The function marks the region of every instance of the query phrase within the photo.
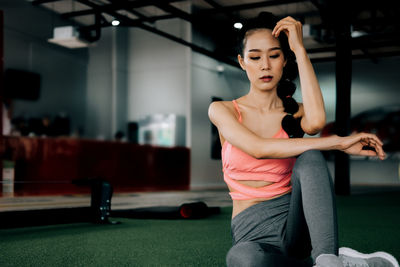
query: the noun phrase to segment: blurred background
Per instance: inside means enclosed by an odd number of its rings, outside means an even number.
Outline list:
[[[289,15],[303,22],[304,42],[318,77],[326,105],[328,124],[322,132],[322,136],[334,133],[333,124],[340,109],[344,108],[341,99],[337,99],[338,81],[337,76],[337,44],[343,34],[347,37],[346,49],[350,65],[349,91],[351,131],[368,131],[376,133],[384,142],[388,157],[386,161],[356,157],[350,157],[350,181],[352,185],[363,185],[395,187],[400,185],[399,148],[399,118],[400,94],[398,78],[400,67],[400,26],[396,17],[400,10],[398,2],[384,1],[339,1],[317,0],[304,1],[206,0],[131,1],[97,0],[1,0],[0,8],[3,12],[3,170],[3,179],[11,176],[15,183],[13,195],[52,194],[82,192],[71,181],[99,177],[113,181],[118,191],[180,190],[225,188],[222,176],[218,139],[207,115],[208,105],[215,100],[231,100],[247,93],[249,87],[245,73],[237,66],[235,49],[237,32],[246,19],[255,16],[261,11],[269,11],[280,17]],[[326,153],[334,177],[334,155]],[[299,81],[295,98],[302,102]]]

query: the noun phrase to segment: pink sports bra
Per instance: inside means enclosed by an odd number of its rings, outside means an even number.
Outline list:
[[[287,193],[291,191],[291,178],[292,170],[296,160],[296,158],[275,159],[257,159],[247,154],[241,150],[235,147],[225,140],[225,141],[222,147],[222,160],[224,176],[224,180],[226,183],[232,190],[230,193],[232,200],[245,200],[259,198],[271,198],[275,196]],[[237,180],[274,182],[272,184],[262,187],[255,187],[247,186],[237,182]],[[272,138],[289,138],[289,137],[282,127],[280,129]],[[235,100],[232,101],[239,115],[239,122],[242,123],[242,117],[238,106]]]

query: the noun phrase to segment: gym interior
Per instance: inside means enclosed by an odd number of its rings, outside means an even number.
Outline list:
[[[262,11],[271,12],[280,17],[291,16],[302,22],[304,43],[320,84],[325,103],[327,125],[319,134],[308,138],[364,131],[375,133],[382,139],[387,156],[385,160],[328,152],[324,153],[335,186],[339,229],[339,245],[367,252],[383,250],[400,259],[400,89],[398,79],[400,67],[400,26],[396,17],[400,10],[399,4],[388,1],[329,1],[177,0],[157,1],[125,0],[1,0],[0,5],[0,33],[2,121],[1,149],[0,234],[0,266],[225,266],[225,256],[232,244],[230,229],[232,203],[223,176],[218,132],[208,118],[208,106],[214,101],[235,99],[249,91],[247,76],[237,63],[236,36],[242,22]],[[297,78],[295,99],[301,103],[301,87]]]

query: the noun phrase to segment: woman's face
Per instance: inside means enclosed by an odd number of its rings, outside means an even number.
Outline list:
[[[239,62],[241,66],[246,72],[252,88],[264,91],[265,90],[270,90],[276,87],[282,76],[283,68],[286,63],[286,61],[278,39],[272,36],[272,31],[268,29],[260,29],[249,33],[244,47],[243,56],[238,55]]]

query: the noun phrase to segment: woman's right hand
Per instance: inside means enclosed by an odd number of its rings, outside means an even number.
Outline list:
[[[339,150],[340,150],[348,154],[354,155],[367,156],[376,156],[380,158],[378,159],[384,160],[386,155],[382,148],[383,144],[382,142],[376,135],[368,133],[357,133],[352,135],[344,137],[340,137],[339,146]],[[362,149],[366,147],[370,149]]]
[[[282,19],[277,23],[272,32],[272,35],[277,38],[281,32],[283,32],[287,35],[290,48],[293,52],[297,52],[295,51],[299,49],[304,49],[303,38],[302,26],[301,22],[300,22],[289,16],[287,17]]]

